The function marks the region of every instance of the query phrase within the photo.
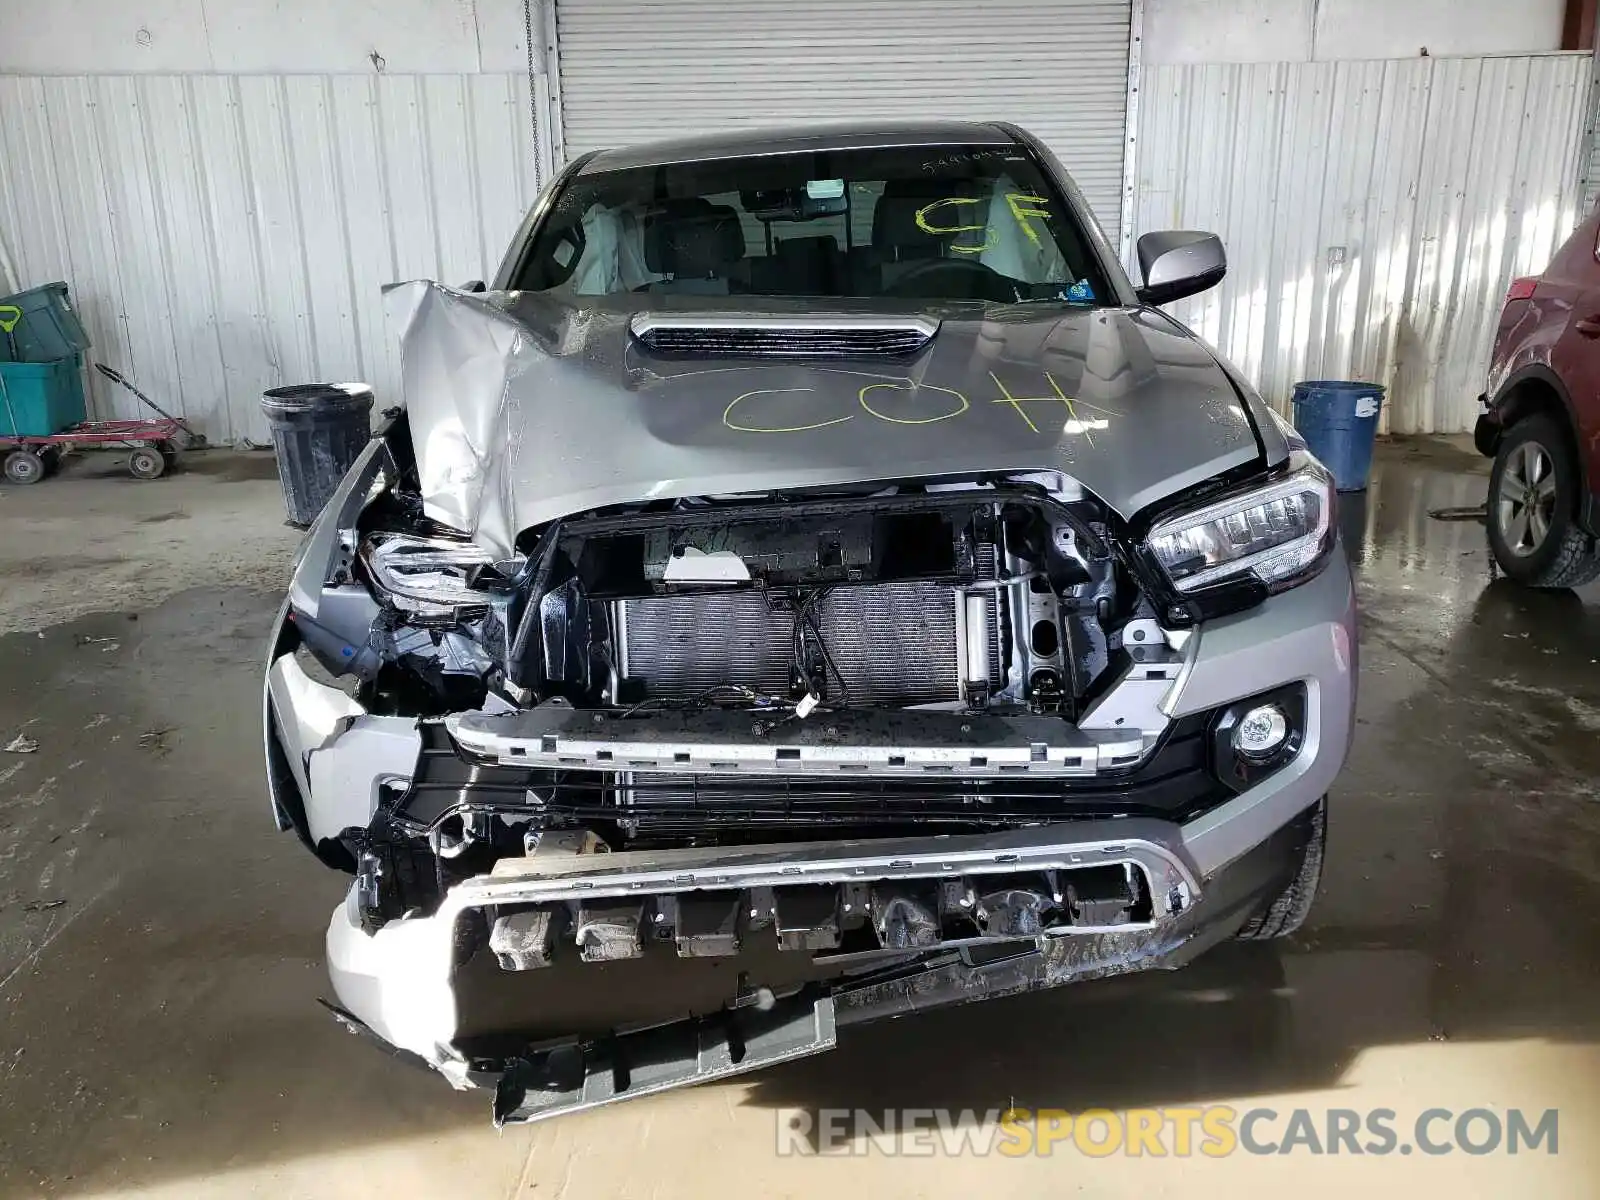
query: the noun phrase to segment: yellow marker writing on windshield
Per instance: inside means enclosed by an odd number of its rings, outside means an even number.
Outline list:
[[[903,425],[923,425],[953,418],[969,410],[970,405],[966,395],[950,389],[908,381],[903,383],[891,382],[869,384],[859,391],[860,406],[873,416],[886,422]],[[913,399],[923,390],[938,392],[954,398],[960,405],[948,411],[930,416],[914,418],[893,417],[874,408],[867,400],[868,393],[880,387],[910,393]]]
[[[931,235],[943,237],[969,232],[982,231],[985,239],[980,245],[950,245],[949,249],[954,253],[980,253],[993,248],[997,241],[995,234],[986,224],[942,226],[933,224],[928,218],[928,214],[943,207],[967,205],[975,205],[981,202],[976,199],[955,197],[937,200],[917,210],[915,217],[918,228]]]
[[[1036,218],[1047,219],[1049,215],[1048,211],[1036,206],[1048,204],[1048,198],[1017,193],[1006,193],[1006,199],[1014,217],[1026,236],[1037,246],[1042,246],[1041,239],[1027,218]]]
[[[800,425],[782,426],[753,426],[736,423],[733,419],[735,408],[743,402],[755,396],[815,392],[814,388],[775,388],[753,390],[735,397],[726,408],[723,415],[723,423],[729,429],[742,432],[765,433],[788,433],[808,431],[838,424],[853,419],[853,413],[829,420]]]

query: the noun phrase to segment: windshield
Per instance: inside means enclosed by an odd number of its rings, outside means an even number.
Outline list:
[[[1091,305],[1114,301],[1076,216],[1030,155],[1020,147],[942,145],[779,155],[678,163],[580,175],[557,198],[512,286],[522,290],[559,292],[577,298],[631,293],[724,296],[890,297],[923,300],[1049,301]]]

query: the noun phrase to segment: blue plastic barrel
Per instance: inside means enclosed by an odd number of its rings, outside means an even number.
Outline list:
[[[1293,424],[1306,441],[1311,452],[1334,474],[1338,491],[1362,491],[1367,487],[1377,427],[1385,388],[1376,384],[1353,381],[1306,381],[1295,384],[1293,391]]]

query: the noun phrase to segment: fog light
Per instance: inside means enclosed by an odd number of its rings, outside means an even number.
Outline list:
[[[1220,711],[1212,727],[1210,765],[1218,781],[1234,792],[1243,792],[1288,765],[1302,750],[1308,731],[1308,697],[1305,683],[1296,682],[1244,698]]]
[[[1251,709],[1243,715],[1233,732],[1233,747],[1238,753],[1251,758],[1262,758],[1271,755],[1283,745],[1288,733],[1288,719],[1283,710],[1274,704],[1266,704]]]

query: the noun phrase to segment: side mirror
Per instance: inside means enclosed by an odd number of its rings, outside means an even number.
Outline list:
[[[470,280],[462,285],[460,290],[469,293],[482,293],[487,291],[486,283],[482,280]]]
[[[1226,274],[1226,256],[1223,244],[1217,236],[1209,232],[1172,230],[1147,233],[1138,238],[1137,252],[1144,283],[1136,291],[1142,303],[1158,305],[1205,291],[1220,282]]]

